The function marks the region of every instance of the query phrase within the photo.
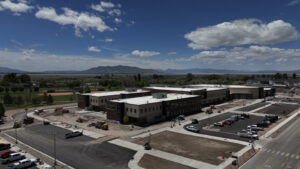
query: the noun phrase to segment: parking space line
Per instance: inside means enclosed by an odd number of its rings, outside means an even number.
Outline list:
[[[299,159],[299,155],[297,155],[296,157],[297,161]]]
[[[293,155],[292,153],[291,158],[294,158],[294,154]]]
[[[273,150],[272,153],[273,154],[277,151]]]
[[[271,150],[270,149],[267,151],[268,154]]]
[[[282,152],[281,155],[282,156],[286,153]]]
[[[278,155],[280,152],[281,151],[277,151],[276,155]]]
[[[286,156],[287,157],[291,154],[289,153],[287,153]]]

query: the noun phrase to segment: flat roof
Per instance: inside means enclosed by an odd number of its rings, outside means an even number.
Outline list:
[[[110,100],[113,102],[121,103],[125,103],[135,105],[142,105],[147,104],[156,103],[164,101],[168,101],[187,98],[199,97],[196,95],[178,94],[165,94],[168,96],[164,98],[155,98],[152,96],[147,96],[139,97],[124,99]]]
[[[191,88],[187,88],[173,87],[143,87],[146,89],[151,89],[162,90],[177,91],[183,91],[188,92],[201,90],[202,89]]]
[[[198,84],[196,85],[190,85],[188,86],[197,87],[208,87],[207,89],[211,87],[212,88],[259,88],[255,86],[236,85],[230,85],[214,84]]]
[[[93,96],[97,97],[110,96],[117,95],[126,94],[141,93],[145,93],[149,91],[142,90],[138,89],[140,90],[132,91],[124,91],[126,90],[120,91],[111,91],[107,92],[93,93],[85,93],[81,95],[84,95]]]

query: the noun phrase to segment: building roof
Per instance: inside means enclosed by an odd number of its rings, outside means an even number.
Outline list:
[[[141,105],[155,103],[166,101],[168,101],[187,98],[199,97],[196,95],[178,94],[167,94],[166,93],[167,97],[161,98],[155,98],[152,96],[147,96],[139,97],[124,99],[111,100],[112,102],[125,103],[135,105]]]
[[[198,84],[196,85],[188,85],[191,87],[204,87],[208,89],[209,88],[259,88],[255,86],[236,85],[230,85],[214,84]]]
[[[142,90],[138,89],[140,90],[132,91],[124,91],[126,90],[120,91],[111,91],[107,92],[95,93],[85,93],[81,95],[84,95],[93,96],[97,97],[110,96],[125,94],[141,93],[145,93],[149,91]]]
[[[146,87],[143,89],[148,89],[163,90],[176,91],[180,91],[189,92],[201,90],[202,89],[192,88],[187,88],[173,87]]]

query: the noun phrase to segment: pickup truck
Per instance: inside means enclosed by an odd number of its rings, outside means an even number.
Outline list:
[[[4,159],[9,157],[11,155],[9,154],[16,153],[15,151],[7,150],[3,151],[0,155],[0,158]]]
[[[0,151],[10,149],[11,147],[11,145],[10,144],[0,143]]]
[[[34,166],[36,162],[36,160],[34,159],[28,160],[30,159],[22,159],[24,160],[20,160],[19,162],[12,164],[14,165],[9,168],[11,169],[23,169]]]
[[[8,158],[2,160],[2,164],[5,164],[19,160],[25,159],[25,154],[23,153],[14,153],[10,154]]]

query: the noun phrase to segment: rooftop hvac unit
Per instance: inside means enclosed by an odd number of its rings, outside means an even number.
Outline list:
[[[167,98],[167,94],[165,93],[155,93],[151,95],[153,96],[151,97],[158,99]]]

